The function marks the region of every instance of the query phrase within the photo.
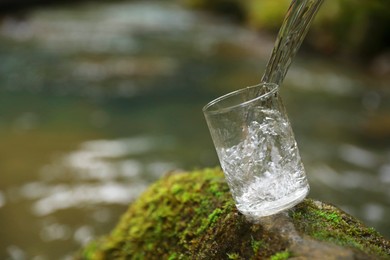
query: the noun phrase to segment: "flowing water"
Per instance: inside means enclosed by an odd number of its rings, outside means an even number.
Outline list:
[[[201,110],[204,104],[223,93],[257,81],[257,72],[263,71],[274,40],[205,15],[188,11],[167,3],[133,2],[132,3],[100,4],[38,9],[22,16],[6,16],[0,26],[0,259],[65,259],[90,239],[109,232],[129,205],[148,185],[169,170],[216,166],[218,162]],[[348,67],[320,58],[299,56],[289,71],[282,92],[311,187],[310,197],[336,204],[389,237],[390,220],[390,95],[388,79],[379,79],[352,67]]]
[[[304,40],[312,22],[321,5],[324,0],[292,0],[276,39],[273,51],[264,73],[262,77],[262,82],[274,83],[281,86],[291,64],[303,41]]]

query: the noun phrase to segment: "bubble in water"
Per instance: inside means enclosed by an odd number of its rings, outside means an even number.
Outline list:
[[[229,148],[219,148],[218,153],[220,158],[221,164],[231,190],[236,201],[237,207],[241,212],[249,217],[257,217],[269,215],[276,213],[297,203],[307,195],[309,189],[304,170],[298,150],[296,142],[287,120],[283,118],[280,112],[268,109],[261,110],[262,116],[257,117],[262,121],[254,121],[249,124],[248,128],[243,131],[244,135],[243,140],[238,144]]]

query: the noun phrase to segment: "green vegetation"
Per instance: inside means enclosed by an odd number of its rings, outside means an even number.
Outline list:
[[[230,259],[235,260],[240,259],[240,258],[239,254],[235,253],[229,253],[231,254],[228,253],[227,255],[229,260]]]
[[[151,186],[129,209],[123,216],[118,225],[110,235],[92,242],[80,253],[79,258],[84,259],[152,259],[158,257],[162,259],[187,259],[191,257],[198,259],[268,259],[277,260],[286,259],[292,256],[302,256],[302,250],[297,250],[292,241],[286,235],[274,228],[267,228],[266,224],[248,222],[236,209],[221,171],[217,169],[206,169],[188,173],[172,174],[165,177]],[[390,243],[373,230],[365,227],[357,220],[332,206],[311,200],[306,200],[302,203],[288,211],[288,215],[283,215],[287,221],[287,227],[292,223],[304,241],[325,241],[344,247],[335,246],[337,250],[352,250],[365,258],[368,254],[385,257],[390,255]]]
[[[289,258],[290,256],[290,252],[288,251],[282,251],[284,252],[279,252],[272,256],[271,256],[270,260],[284,260]]]
[[[297,229],[319,240],[328,241],[340,245],[359,249],[370,253],[384,256],[390,254],[390,242],[385,240],[385,244],[388,249],[387,253],[382,251],[383,241],[377,239],[379,235],[374,229],[365,227],[363,224],[351,216],[332,206],[318,202],[306,200],[289,212],[294,222]]]
[[[264,241],[260,240],[261,241],[257,241],[252,238],[251,242],[251,246],[253,250],[253,253],[256,254],[258,253],[262,246],[264,246]]]

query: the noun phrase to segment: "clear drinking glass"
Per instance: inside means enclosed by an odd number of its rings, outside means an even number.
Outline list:
[[[262,84],[246,88],[227,94],[212,101],[203,108],[204,113],[220,162],[238,210],[250,219],[255,220],[260,217],[271,215],[292,207],[304,199],[309,191],[309,187],[296,142],[284,107],[278,92],[278,86],[274,84],[262,83]]]

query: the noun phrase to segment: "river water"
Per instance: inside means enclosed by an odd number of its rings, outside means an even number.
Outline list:
[[[87,241],[111,230],[129,204],[152,182],[171,170],[216,166],[218,162],[201,110],[208,101],[228,91],[255,84],[259,81],[273,44],[273,39],[233,25],[228,22],[183,9],[173,4],[157,2],[134,2],[110,4],[86,4],[74,6],[38,9],[22,15],[5,17],[0,26],[0,259],[67,259]],[[290,69],[281,92],[290,117],[311,186],[310,196],[338,205],[390,238],[390,101],[389,80],[375,78],[355,68],[320,58],[300,54]]]

